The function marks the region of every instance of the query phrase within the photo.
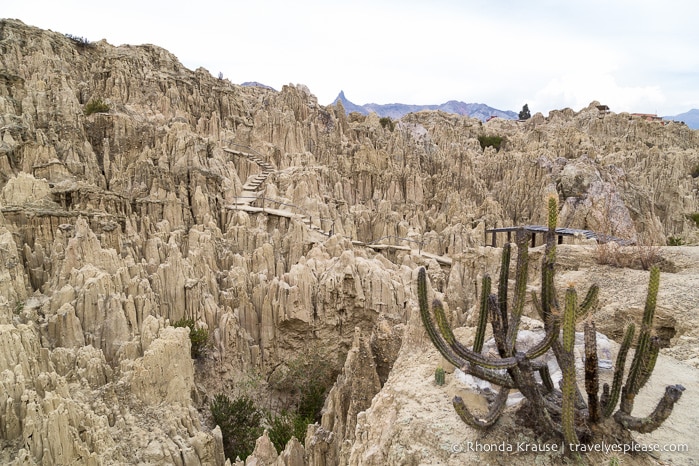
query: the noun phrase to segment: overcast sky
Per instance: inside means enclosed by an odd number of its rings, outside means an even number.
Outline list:
[[[351,1],[313,0],[230,0],[169,1],[129,0],[109,1],[3,0],[0,17],[20,19],[27,24],[96,41],[105,38],[111,45],[152,43],[173,52],[190,70],[201,66],[236,83],[255,81],[280,89],[285,84],[306,84],[322,105],[331,104],[341,89],[356,104],[376,103],[439,104],[451,100],[486,104],[501,110],[519,111],[526,102],[533,113],[569,107],[577,111],[596,99],[616,112],[625,111],[673,115],[699,107],[699,3],[695,0],[460,0],[355,0]]]

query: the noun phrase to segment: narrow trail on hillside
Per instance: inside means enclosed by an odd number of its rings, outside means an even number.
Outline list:
[[[226,153],[244,158],[259,166],[261,172],[249,176],[245,182],[241,194],[237,196],[234,203],[226,206],[227,210],[241,211],[252,213],[262,213],[274,216],[300,220],[310,230],[318,233],[326,239],[333,236],[333,232],[325,230],[313,222],[313,216],[300,206],[269,198],[264,196],[264,186],[270,175],[278,173],[277,169],[254,150],[246,146],[238,146],[248,151],[237,150],[227,147],[223,149]],[[383,250],[396,251],[409,251],[411,255],[421,256],[429,259],[433,259],[443,265],[452,266],[452,258],[422,251],[421,243],[411,239],[394,236],[386,236],[366,243],[349,237],[353,245],[366,247],[378,252]],[[386,240],[404,244],[392,244],[380,243]],[[261,207],[252,205],[259,202],[263,203]],[[417,247],[413,247],[404,243],[419,245]]]

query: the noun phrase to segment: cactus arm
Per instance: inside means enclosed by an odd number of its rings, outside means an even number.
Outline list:
[[[575,366],[573,354],[575,339],[575,311],[577,307],[577,294],[572,286],[567,288],[566,295],[566,302],[563,319],[563,340],[562,349],[569,363],[561,365],[562,375],[562,399],[561,428],[566,445],[577,445],[579,441],[575,431],[575,404],[577,393],[576,394]]]
[[[544,316],[541,304],[535,292],[533,291],[532,291],[530,297],[531,295],[532,304],[536,311],[542,321],[544,321]]]
[[[449,324],[447,320],[445,312],[442,304],[440,300],[434,299],[432,304],[433,312],[437,327],[447,343],[453,348],[456,342],[457,341]]]
[[[542,381],[543,386],[546,390],[546,393],[551,393],[554,389],[554,384],[551,378],[550,371],[548,365],[545,364],[540,367],[537,370]]]
[[[635,326],[632,322],[627,328],[617,356],[612,386],[612,388],[607,397],[603,397],[603,415],[605,418],[611,416],[615,408],[618,401],[627,356],[635,331]]]
[[[487,369],[467,362],[464,366],[459,368],[464,372],[502,387],[512,389],[517,387],[511,376],[504,371]]]
[[[682,392],[686,389],[680,384],[667,386],[664,395],[659,402],[654,410],[649,416],[642,418],[635,417],[620,410],[614,415],[614,419],[627,429],[636,431],[640,433],[648,433],[653,431],[659,427],[671,414],[675,404],[681,398]]]
[[[596,307],[598,300],[599,291],[599,287],[597,284],[593,284],[588,290],[586,296],[576,312],[576,321],[580,321],[586,317],[590,311]]]
[[[518,363],[514,357],[498,359],[489,358],[466,347],[456,340],[450,327],[447,322],[443,307],[440,301],[436,299],[433,302],[433,312],[443,338],[455,353],[462,358],[474,364],[490,369],[505,369],[513,367]]]
[[[499,418],[506,406],[506,402],[509,394],[509,389],[504,388],[499,391],[486,416],[482,418],[478,418],[471,413],[466,406],[461,397],[455,396],[452,401],[455,410],[461,419],[467,424],[478,429],[484,429],[493,425]]]
[[[596,330],[594,321],[587,321],[584,326],[585,356],[585,387],[588,397],[589,418],[590,422],[595,423],[600,420],[600,409],[598,397],[599,388],[598,361],[597,351]]]
[[[602,410],[602,415],[604,415],[604,411],[606,406],[608,405],[610,397],[610,387],[608,383],[604,383],[603,385],[603,389],[602,394],[600,398],[600,406]]]
[[[428,308],[427,303],[426,273],[424,268],[420,268],[418,275],[418,298],[423,324],[430,338],[437,349],[449,362],[457,367],[463,367],[467,361],[488,369],[506,369],[514,366],[518,363],[514,357],[496,360],[487,358],[457,343],[445,317],[443,308],[439,300],[434,300],[433,309],[440,331],[436,327]],[[455,348],[459,349],[459,354],[455,354]]]
[[[643,378],[642,372],[649,357],[648,353],[651,348],[651,330],[653,318],[655,310],[659,285],[659,269],[653,266],[650,271],[650,276],[641,330],[640,329],[636,351],[629,372],[626,383],[622,391],[622,396],[620,408],[625,414],[630,414],[633,407],[634,400],[640,388],[640,378]]]
[[[650,273],[648,289],[644,311],[644,314],[642,324],[651,328],[653,322],[654,314],[656,308],[657,298],[659,287],[660,270],[656,265],[650,268]]]
[[[511,256],[511,243],[506,243],[503,247],[502,253],[501,266],[498,287],[498,300],[503,316],[507,316],[508,312],[508,302],[507,304],[508,294],[509,271]]]
[[[526,297],[526,287],[528,276],[528,265],[529,261],[528,246],[528,235],[521,229],[517,231],[516,239],[518,251],[517,254],[517,263],[515,277],[515,294],[514,303],[506,331],[505,345],[508,357],[514,353],[514,352],[519,325],[523,311]]]
[[[555,293],[555,289],[553,281],[554,277],[553,265],[545,263],[542,266],[542,276],[540,308],[540,316],[545,323],[550,321],[551,312],[552,308],[557,307]]]
[[[465,365],[466,361],[456,355],[435,327],[434,323],[428,309],[427,299],[426,273],[424,268],[420,268],[418,275],[418,299],[420,312],[423,324],[432,342],[439,352],[453,365],[457,367],[461,367]]]
[[[547,213],[548,215],[547,220],[549,232],[554,231],[557,225],[558,213],[558,204],[556,196],[550,195],[547,201]]]
[[[545,254],[542,262],[541,295],[541,316],[546,326],[549,321],[551,309],[559,307],[556,301],[554,281],[556,256],[556,244],[555,231],[557,224],[557,218],[558,212],[557,205],[557,201],[554,196],[550,196],[548,202],[548,230],[545,236],[546,240]]]
[[[622,397],[620,407],[621,410],[628,414],[630,414],[634,402],[635,396],[638,392],[638,380],[643,364],[643,359],[647,357],[645,353],[649,350],[650,342],[650,332],[646,329],[642,328],[640,332],[637,346],[628,376],[622,392]]]
[[[552,345],[557,339],[559,335],[560,325],[556,319],[553,324],[548,329],[544,337],[541,341],[531,348],[525,353],[525,357],[530,360],[537,358],[543,355],[550,349]]]
[[[426,281],[426,272],[423,266],[418,270],[418,277],[417,286],[419,309],[423,315],[423,310],[427,310],[428,308],[427,286]],[[423,321],[424,324],[424,318]]]
[[[659,337],[655,336],[650,339],[650,347],[642,366],[638,381],[638,390],[642,389],[650,377],[654,369],[660,349],[660,342]]]
[[[491,279],[489,275],[485,274],[482,280],[481,295],[479,311],[479,317],[473,347],[474,352],[479,353],[482,351],[487,323],[488,307],[488,298],[490,294],[491,286]]]
[[[493,335],[500,357],[507,357],[508,353],[505,342],[506,328],[506,318],[503,318],[499,308],[499,304],[495,295],[491,294],[488,301],[489,307],[489,311],[491,318],[491,323]]]

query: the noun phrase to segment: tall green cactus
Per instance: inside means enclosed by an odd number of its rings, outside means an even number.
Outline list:
[[[591,423],[597,423],[600,419],[599,386],[599,376],[598,371],[599,365],[597,352],[596,329],[594,321],[590,320],[585,322],[584,331],[585,353],[585,389],[588,395],[588,399],[589,419]]]
[[[535,418],[530,421],[548,435],[555,433],[564,439],[568,451],[578,442],[594,440],[589,425],[609,420],[619,400],[621,408],[612,416],[616,426],[647,433],[658,427],[670,414],[685,388],[680,385],[668,386],[655,411],[646,418],[636,418],[630,415],[635,396],[647,381],[655,365],[659,349],[659,340],[651,335],[659,284],[659,270],[652,268],[643,320],[636,350],[626,382],[621,388],[625,363],[634,333],[634,324],[628,327],[618,355],[612,386],[605,384],[600,398],[595,324],[588,316],[597,305],[599,289],[596,285],[591,286],[581,304],[574,286],[567,287],[563,312],[559,308],[555,287],[557,201],[552,196],[548,203],[548,227],[545,252],[542,260],[541,295],[532,294],[532,302],[544,322],[545,334],[541,341],[524,352],[517,347],[517,335],[525,304],[529,256],[528,251],[529,237],[523,229],[516,236],[517,258],[512,304],[508,306],[508,287],[511,246],[507,244],[503,249],[497,295],[491,292],[493,285],[488,273],[483,277],[479,302],[479,316],[474,342],[471,348],[457,340],[448,322],[441,301],[434,300],[431,313],[428,306],[426,272],[420,267],[418,274],[418,299],[422,321],[433,344],[448,361],[465,372],[501,387],[484,416],[475,416],[458,396],[452,402],[456,412],[465,423],[482,430],[494,425],[504,410],[510,389],[518,389],[532,406],[529,411]],[[586,404],[577,385],[574,353],[575,325],[585,319],[585,376]],[[554,387],[547,364],[537,360],[550,349],[553,353],[563,376],[560,388]],[[498,356],[494,357],[481,354],[488,320],[491,325]],[[534,376],[538,373],[540,381]]]
[[[579,440],[575,432],[575,404],[577,392],[576,379],[576,370],[574,362],[573,364],[565,364],[561,366],[562,374],[561,428],[566,445],[577,445]],[[563,329],[562,336],[563,340],[562,345],[562,350],[567,360],[574,360],[575,328],[575,316],[577,308],[577,293],[573,287],[568,287],[566,292]]]

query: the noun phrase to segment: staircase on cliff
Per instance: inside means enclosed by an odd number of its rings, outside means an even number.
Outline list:
[[[246,152],[229,148],[222,148],[226,153],[245,158],[260,167],[260,173],[249,176],[243,186],[243,190],[232,205],[226,207],[230,210],[237,210],[252,213],[264,213],[281,217],[300,219],[311,231],[315,231],[326,237],[332,236],[333,232],[324,230],[319,226],[313,223],[313,218],[301,207],[264,197],[264,192],[262,188],[269,175],[276,172],[275,167],[250,148],[246,146],[241,146],[251,152]],[[405,245],[394,245],[377,242],[385,239],[406,240],[406,238],[387,237],[368,243],[352,239],[352,244],[356,246],[363,246],[378,251],[384,250],[395,251],[408,251],[413,255],[421,256],[433,259],[444,265],[452,265],[452,259],[446,256],[441,256],[425,252],[420,248],[415,248]],[[262,207],[256,207],[251,204],[256,201],[262,201]],[[266,207],[266,203],[276,204],[279,208],[272,208]],[[297,214],[294,209],[302,212]]]

